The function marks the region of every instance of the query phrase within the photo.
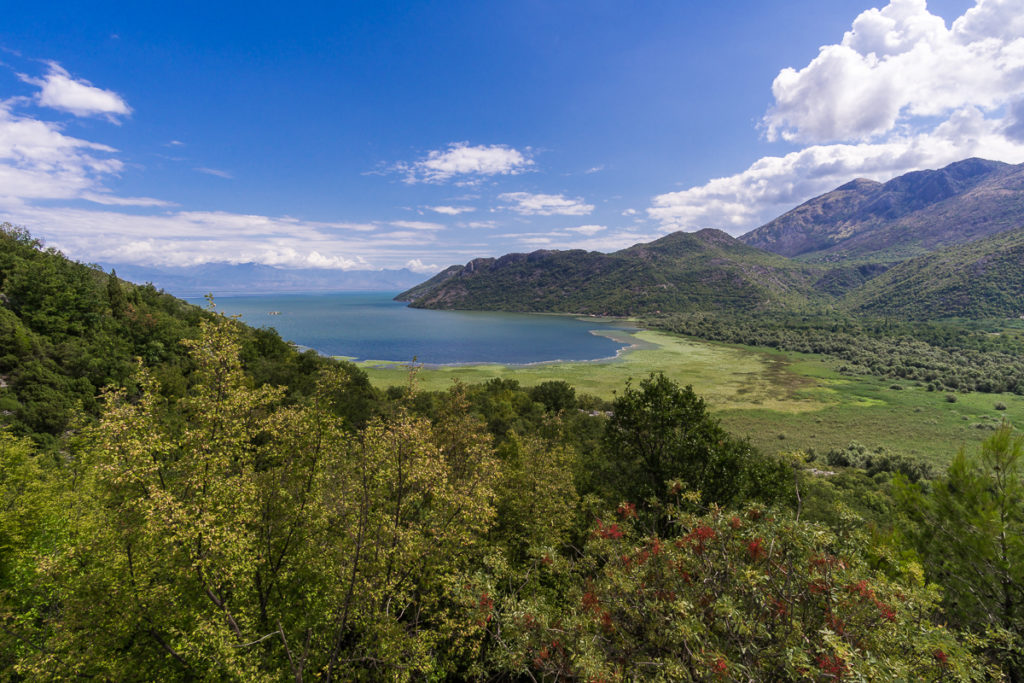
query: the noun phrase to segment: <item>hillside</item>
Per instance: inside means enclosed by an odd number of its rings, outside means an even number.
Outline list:
[[[106,385],[129,386],[139,358],[162,384],[164,397],[173,402],[184,395],[193,377],[194,366],[182,341],[199,337],[201,321],[213,319],[212,314],[148,285],[136,286],[89,266],[72,261],[53,249],[46,249],[26,231],[6,223],[0,225],[0,430],[7,428],[14,434],[30,436],[39,443],[54,445],[69,428],[96,417],[101,409],[100,393]],[[258,330],[236,323],[246,371],[256,385],[271,382],[288,386],[290,400],[312,390],[316,369],[329,362],[312,351],[301,354],[272,330]],[[349,364],[343,364],[354,385],[369,390],[365,377]]]
[[[914,319],[933,319],[947,317],[964,317],[971,318],[1024,316],[1024,229],[1018,229],[966,244],[950,247],[903,262],[848,294],[843,302],[854,312]]]
[[[452,266],[435,277],[395,297],[418,308],[436,308],[581,313],[607,315],[627,315],[656,312],[676,312],[725,308],[737,311],[768,310],[807,306],[823,299],[813,286],[824,271],[745,245],[721,231],[708,229],[695,233],[676,232],[648,244],[640,244],[609,254],[579,250],[561,251],[542,250],[526,254],[510,254],[497,258],[478,258],[463,266]]]
[[[972,158],[951,164],[942,169],[911,172],[883,183],[858,178],[830,192],[810,200],[740,238],[746,244],[787,256],[816,261],[865,260],[879,262],[894,262],[940,248],[984,238],[1024,224],[1024,166]]]

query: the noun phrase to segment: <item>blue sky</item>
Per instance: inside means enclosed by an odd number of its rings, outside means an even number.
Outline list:
[[[894,0],[887,5],[844,0],[769,2],[352,2],[294,5],[263,3],[22,3],[6,8],[0,34],[0,219],[15,221],[80,261],[168,266],[222,261],[349,269],[412,267],[425,273],[475,257],[544,248],[613,250],[681,229],[719,228],[738,235],[858,175],[883,180],[916,168],[934,168],[970,155],[1024,163],[1024,0]]]

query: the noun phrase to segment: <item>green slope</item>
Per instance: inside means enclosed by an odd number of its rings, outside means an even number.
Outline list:
[[[433,308],[580,313],[604,315],[633,315],[643,313],[726,309],[739,311],[772,310],[807,307],[826,299],[813,287],[825,270],[797,262],[745,245],[721,231],[707,229],[696,233],[674,233],[648,244],[641,244],[610,254],[581,251],[539,251],[528,254],[510,254],[497,259],[477,259],[462,267],[454,266],[422,284],[395,297],[416,307]]]
[[[903,262],[846,295],[843,304],[853,312],[922,320],[950,317],[980,318],[1024,316],[1024,229],[1018,229],[981,240],[951,247]]]
[[[162,384],[164,396],[171,402],[184,395],[192,377],[193,365],[181,340],[198,337],[200,322],[212,314],[147,285],[137,286],[107,274],[98,268],[71,261],[55,250],[46,249],[26,231],[6,223],[0,224],[0,429],[7,428],[17,435],[30,435],[39,443],[52,445],[81,419],[89,420],[100,413],[102,388],[108,385],[122,386],[129,382],[140,358]],[[311,351],[301,354],[272,330],[255,330],[238,323],[246,371],[256,384],[268,383],[288,385],[292,399],[312,390],[317,368],[330,361]],[[345,364],[354,384],[370,392],[368,381],[350,364]]]

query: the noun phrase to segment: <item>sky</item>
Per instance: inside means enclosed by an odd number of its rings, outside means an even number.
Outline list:
[[[1024,0],[893,0],[888,4],[842,0],[683,2],[676,0],[552,0],[412,2],[377,0],[293,4],[190,2],[173,3],[76,2],[10,3],[0,20],[0,220],[15,223],[78,261],[160,267],[252,262],[287,268],[381,269],[407,267],[426,274],[479,257],[542,249],[615,250],[673,232],[717,228],[737,236],[857,176],[881,180],[973,156],[1024,163]]]

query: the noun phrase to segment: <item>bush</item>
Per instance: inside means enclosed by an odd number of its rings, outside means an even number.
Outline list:
[[[956,395],[954,394],[946,394],[945,396],[945,400],[950,403],[955,403],[958,399]]]
[[[1005,411],[1007,408],[1006,404],[1002,402],[996,402],[994,406],[995,410],[1000,411]]]

